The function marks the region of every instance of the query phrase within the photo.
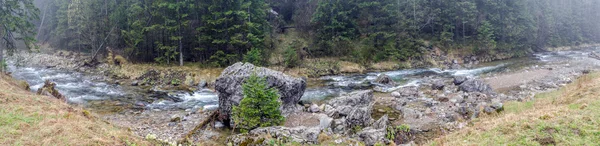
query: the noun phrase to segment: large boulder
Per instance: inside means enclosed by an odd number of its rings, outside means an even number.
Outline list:
[[[278,89],[282,105],[280,109],[284,115],[297,111],[299,108],[297,104],[304,93],[306,86],[306,81],[301,78],[297,78],[289,76],[283,73],[266,68],[255,66],[249,63],[235,63],[224,70],[215,82],[215,89],[218,93],[219,99],[219,119],[227,124],[229,124],[230,115],[232,107],[239,105],[239,104],[243,97],[242,85],[250,75],[255,74],[260,77],[266,78],[266,81],[269,88],[274,88]]]
[[[462,91],[470,93],[471,92],[479,92],[488,94],[493,93],[493,90],[490,85],[486,83],[483,81],[475,79],[472,79],[465,81],[461,84],[460,83],[459,89]]]
[[[366,91],[356,91],[348,94],[348,95],[335,98],[329,101],[326,106],[325,111],[326,114],[332,117],[346,116],[350,115],[350,113],[357,109],[361,107],[368,107],[373,101],[373,91],[369,90],[364,90]]]
[[[327,115],[331,117],[335,118],[331,126],[332,130],[336,133],[349,133],[349,129],[350,130],[357,127],[367,127],[371,125],[373,121],[371,116],[373,108],[373,91],[369,90],[363,91],[356,91],[348,94],[348,95],[335,98],[329,101],[326,105],[324,110]]]
[[[368,127],[357,133],[358,139],[358,140],[362,141],[367,145],[374,145],[379,142],[381,142],[384,144],[388,144],[389,142],[390,141],[385,138],[386,134],[387,124],[389,123],[388,116],[387,114],[386,114],[378,120],[370,127]]]

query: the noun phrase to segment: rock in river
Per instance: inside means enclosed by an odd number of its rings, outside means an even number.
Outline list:
[[[306,81],[301,78],[295,78],[280,72],[265,68],[255,66],[249,63],[236,63],[226,68],[216,80],[215,85],[215,89],[218,93],[219,99],[219,119],[223,121],[226,125],[229,124],[230,115],[232,107],[238,105],[243,98],[242,85],[247,78],[252,74],[256,74],[257,76],[266,78],[268,87],[278,89],[281,101],[282,102],[281,109],[284,114],[288,114],[297,110],[298,110],[297,104],[304,93],[306,86]]]
[[[375,83],[388,86],[392,86],[396,85],[395,81],[392,80],[392,78],[385,74],[381,74],[376,78]]]

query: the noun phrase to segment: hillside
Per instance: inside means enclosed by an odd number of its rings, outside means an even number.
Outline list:
[[[17,81],[6,75],[0,75],[0,145],[152,145],[152,143],[146,141],[139,137],[135,136],[128,130],[116,127],[102,120],[95,117],[94,114],[80,108],[69,105],[59,100],[45,96],[37,95],[24,89],[26,84],[21,81]]]

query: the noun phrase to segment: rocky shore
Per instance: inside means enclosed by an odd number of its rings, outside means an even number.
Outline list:
[[[242,63],[234,64],[221,73],[214,83],[189,78],[190,74],[174,71],[168,72],[149,70],[137,77],[124,78],[110,75],[110,65],[102,64],[94,68],[85,67],[82,55],[69,55],[27,54],[21,61],[26,66],[39,66],[47,68],[64,69],[84,72],[111,83],[148,91],[152,94],[157,92],[184,91],[193,91],[199,88],[215,88],[219,96],[219,117],[210,117],[214,111],[193,109],[181,110],[144,109],[146,103],[140,103],[140,108],[121,110],[117,113],[105,114],[104,119],[116,125],[129,128],[138,135],[151,139],[158,139],[170,142],[186,142],[192,144],[208,142],[210,144],[255,145],[266,145],[273,142],[282,143],[315,144],[355,144],[361,142],[367,145],[384,144],[420,144],[444,134],[468,126],[472,120],[484,115],[502,114],[503,103],[509,101],[532,101],[535,94],[558,89],[582,75],[598,69],[600,61],[591,52],[589,56],[558,60],[535,64],[479,76],[455,76],[451,78],[433,75],[423,77],[419,84],[395,89],[391,92],[379,92],[378,88],[371,90],[359,90],[336,97],[318,104],[299,101],[307,86],[306,79],[289,76],[277,71]],[[228,109],[237,104],[243,97],[239,88],[242,82],[251,72],[267,78],[269,86],[279,89],[283,105],[282,110],[288,121],[282,126],[258,128],[245,134],[236,134],[228,128]],[[379,86],[398,86],[388,75],[381,74],[371,84]],[[452,61],[451,66],[468,66],[458,61]]]

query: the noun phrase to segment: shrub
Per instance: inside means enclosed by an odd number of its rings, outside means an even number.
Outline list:
[[[265,127],[270,126],[281,125],[285,120],[281,113],[279,109],[280,105],[278,91],[273,88],[268,88],[265,78],[259,78],[256,74],[252,74],[245,82],[242,87],[244,96],[239,105],[240,106],[234,106],[232,110],[232,118],[236,125],[236,127],[240,128],[242,132],[246,132],[255,128],[260,127]]]
[[[388,127],[386,130],[386,138],[390,140],[394,140],[392,139],[396,138],[396,134],[401,133],[406,133],[410,132],[410,127],[407,125],[403,124],[395,127]]]

